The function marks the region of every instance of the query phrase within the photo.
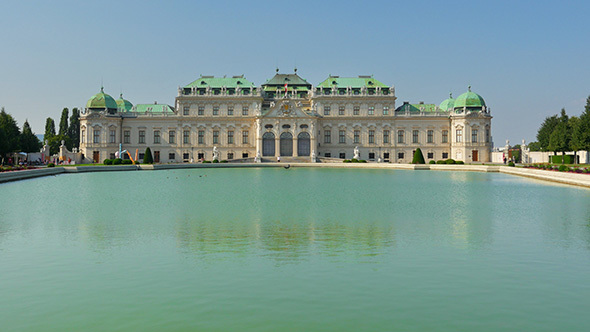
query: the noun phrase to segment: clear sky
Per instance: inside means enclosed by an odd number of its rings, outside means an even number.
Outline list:
[[[452,92],[455,97],[466,91],[468,85],[484,98],[493,115],[492,132],[495,144],[502,147],[507,138],[514,145],[522,139],[535,140],[536,131],[545,117],[559,112],[563,106],[570,115],[580,115],[590,91],[590,1],[231,1],[104,1],[0,1],[0,104],[17,119],[20,127],[27,118],[36,133],[44,133],[45,118],[53,117],[58,123],[62,108],[82,107],[90,97],[99,91],[102,81],[107,92],[117,99],[120,92],[134,104],[155,102],[173,104],[179,86],[192,82],[201,74],[218,76],[243,74],[257,85],[272,77],[277,66],[284,72],[291,72],[296,65],[299,74],[313,84],[318,84],[329,75],[352,76],[372,74],[385,84],[396,86],[397,106],[404,101],[440,104]]]

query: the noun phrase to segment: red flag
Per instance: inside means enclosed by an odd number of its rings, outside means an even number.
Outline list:
[[[287,93],[288,89],[288,83],[285,83],[284,87],[285,89],[285,93]]]

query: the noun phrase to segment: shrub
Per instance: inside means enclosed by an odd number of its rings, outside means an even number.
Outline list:
[[[569,167],[565,165],[560,165],[558,169],[560,172],[564,172],[569,171]]]
[[[573,164],[574,162],[574,156],[572,155],[564,155],[566,156],[558,155],[552,155],[554,156],[550,156],[550,162],[555,164],[559,163],[564,164],[562,163],[569,164]]]
[[[415,151],[412,162],[412,164],[425,164],[425,160],[422,153],[420,148],[417,148]]]
[[[514,162],[510,161],[508,164],[509,167],[515,167],[515,166]]]
[[[130,165],[134,163],[129,159],[123,159],[122,162],[123,165]]]
[[[367,161],[366,160],[362,160],[362,159],[357,162],[362,163],[367,163]]]
[[[435,163],[438,164],[446,164],[446,161],[444,160],[439,160]]]
[[[461,160],[454,162],[457,164],[464,164],[464,161],[459,161]]]
[[[211,163],[211,161],[204,160],[202,163]]]
[[[46,166],[49,167],[55,167],[55,164],[54,163],[50,163]]]
[[[447,164],[454,164],[456,163],[454,159],[448,159],[444,162]]]
[[[222,160],[221,163],[228,163],[228,160]]]
[[[151,150],[148,146],[145,151],[143,162],[143,163],[148,164],[153,164],[153,159],[152,155]]]
[[[219,160],[215,159],[211,162],[214,163],[219,163]]]
[[[430,159],[429,164],[435,164],[437,163],[433,160],[431,160]]]
[[[350,162],[354,163],[358,163],[359,161],[359,160],[354,158],[350,160],[352,161]]]
[[[120,158],[115,159],[113,161],[113,165],[121,165],[122,163],[122,159]]]
[[[103,162],[104,165],[111,165],[113,164],[113,160],[111,159],[105,159]]]

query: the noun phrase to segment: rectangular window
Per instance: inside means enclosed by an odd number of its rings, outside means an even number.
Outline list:
[[[339,154],[339,158],[341,159],[345,159],[346,158],[346,154],[342,152]]]
[[[442,133],[442,143],[448,143],[448,130],[443,130]]]
[[[200,116],[204,115],[205,107],[203,106],[198,106],[198,115]]]
[[[324,106],[324,115],[330,115],[331,107],[329,106]]]
[[[347,131],[343,130],[339,130],[339,143],[341,144],[345,144],[346,142],[346,137],[345,132]]]
[[[81,133],[81,143],[85,143],[86,139],[85,141],[85,130],[82,130]]]
[[[242,114],[243,116],[247,116],[249,111],[249,110],[248,106],[243,106],[242,109]]]
[[[189,115],[190,108],[188,107],[190,106],[184,106],[183,109],[183,115]]]
[[[243,153],[242,154],[242,158],[248,158],[249,156],[250,155],[246,152],[245,152]]]
[[[140,144],[145,144],[145,130],[139,130],[139,140],[138,140]]]
[[[183,132],[183,143],[185,144],[189,144],[190,140],[190,131],[186,130],[185,130]]]
[[[227,115],[229,116],[233,116],[234,112],[233,106],[228,106]]]
[[[398,130],[398,138],[397,143],[404,143],[404,131],[402,130]]]
[[[486,143],[489,143],[490,141],[490,129],[488,128],[486,128]]]
[[[388,162],[389,160],[389,155],[391,155],[387,152],[385,152],[383,156],[384,160],[384,161]]]
[[[328,158],[330,158],[331,157],[331,153],[327,152],[326,152],[324,156]]]
[[[214,130],[213,133],[213,144],[218,144],[219,142],[219,132],[218,130]]]
[[[368,115],[374,115],[375,108],[373,107],[375,106],[370,106],[368,109]]]
[[[139,153],[138,158],[138,159],[143,160],[145,156],[145,154],[143,153]]]
[[[183,160],[188,160],[189,158],[189,153],[183,153]]]
[[[204,160],[204,153],[200,152],[197,154],[197,159],[200,160]]]
[[[413,130],[412,133],[412,142],[415,143],[419,143],[419,139],[417,138],[419,138],[418,134],[419,136],[419,131],[417,130]]]
[[[448,159],[448,152],[443,152],[442,155],[443,160],[444,159]]]
[[[232,152],[228,152],[227,155],[227,159],[230,160],[234,158],[234,154]]]
[[[462,141],[462,129],[457,129],[456,132],[456,141],[457,143],[461,143]]]
[[[434,143],[433,140],[433,130],[428,130],[427,133],[427,143]]]
[[[198,133],[198,144],[204,144],[204,137],[205,131],[203,130],[199,130]]]
[[[115,143],[116,135],[116,131],[114,130],[110,130],[109,135],[109,143]]]
[[[359,115],[360,113],[360,106],[354,106],[353,109],[353,115]]]
[[[375,143],[375,130],[369,130],[369,144]]]
[[[227,134],[227,143],[230,144],[234,144],[234,131],[228,131]]]
[[[175,153],[169,153],[169,160],[175,160]]]
[[[360,130],[354,130],[353,135],[353,142],[356,143],[360,143]]]
[[[398,159],[404,159],[404,152],[399,152],[398,155]]]
[[[175,131],[169,131],[169,142],[170,144],[174,144],[175,142]]]
[[[213,115],[215,116],[219,115],[219,106],[214,106],[213,109]]]
[[[383,143],[385,144],[389,143],[390,139],[390,131],[388,130],[383,130]]]
[[[324,143],[330,144],[331,142],[331,130],[324,130]]]
[[[154,144],[160,144],[160,132],[161,131],[158,130],[154,131]]]
[[[242,144],[249,144],[249,131],[244,130],[243,132],[242,130]]]
[[[160,161],[160,151],[154,151],[154,157],[153,159],[155,163],[159,163]]]
[[[345,106],[339,106],[339,115],[345,115]]]
[[[383,115],[389,115],[389,106],[384,106],[383,109]]]
[[[476,129],[472,129],[472,143],[477,143],[478,141],[478,130]]]
[[[110,158],[111,159],[115,159],[115,153],[110,153],[109,159]]]
[[[427,154],[427,158],[429,159],[433,159],[434,157],[434,153],[432,152],[428,152]]]
[[[129,130],[125,130],[124,133],[124,143],[125,143],[129,144],[130,142],[130,132]]]
[[[375,153],[373,152],[369,152],[368,156],[369,160],[374,160],[375,158]]]

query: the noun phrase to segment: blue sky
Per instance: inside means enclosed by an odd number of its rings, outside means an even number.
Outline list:
[[[563,106],[570,115],[580,115],[590,90],[590,3],[582,1],[448,1],[442,2],[420,1],[209,1],[105,1],[58,1],[50,2],[4,1],[0,3],[0,46],[0,104],[22,124],[27,118],[36,133],[43,133],[46,117],[52,117],[58,122],[62,107],[80,107],[99,90],[102,80],[106,92],[117,98],[120,92],[133,103],[173,103],[179,86],[195,80],[200,74],[221,76],[243,74],[257,85],[272,77],[277,66],[284,72],[291,72],[296,65],[299,74],[313,84],[319,83],[329,75],[352,76],[371,74],[383,83],[396,85],[397,105],[404,101],[440,104],[452,91],[455,97],[467,90],[467,86],[484,97],[494,117],[492,132],[495,144],[502,146],[507,138],[514,144],[522,139],[534,140],[538,127],[545,117],[559,112]]]

